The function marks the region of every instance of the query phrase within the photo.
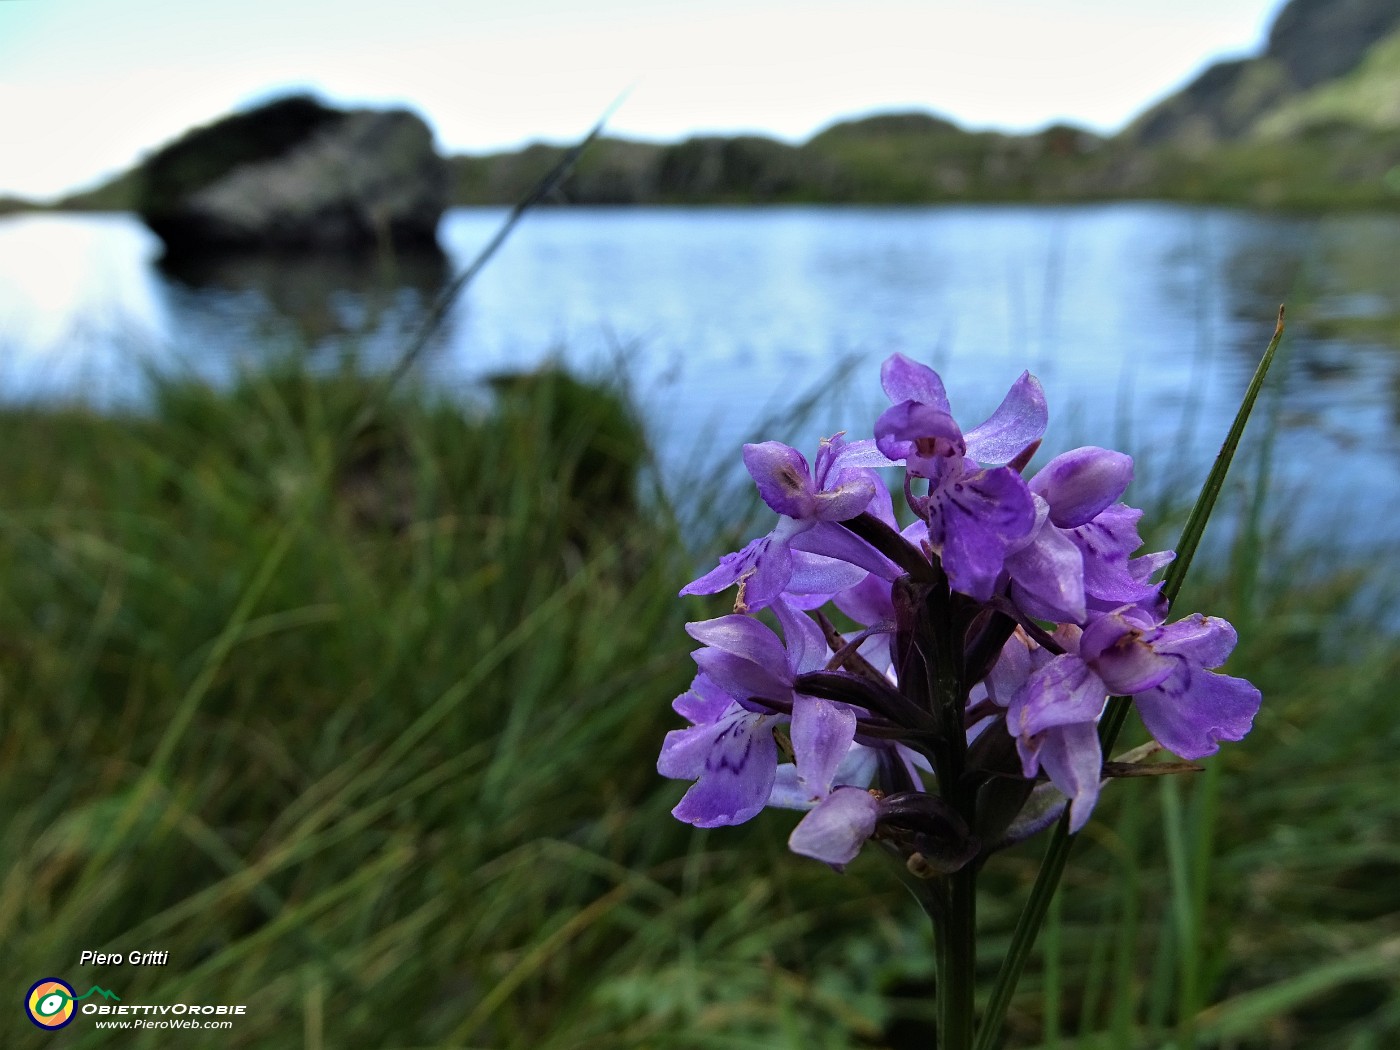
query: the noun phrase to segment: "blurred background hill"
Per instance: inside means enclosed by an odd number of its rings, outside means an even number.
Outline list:
[[[840,120],[798,145],[756,135],[694,137],[674,144],[603,137],[559,189],[554,201],[579,204],[926,203],[957,201],[1073,201],[1146,198],[1293,207],[1389,206],[1400,200],[1400,8],[1390,0],[1290,0],[1277,14],[1261,54],[1213,63],[1178,91],[1152,105],[1117,134],[1105,135],[1064,123],[1025,135],[973,129],[927,111],[893,112]],[[514,204],[560,159],[566,147],[539,143],[520,150],[450,157],[452,204]],[[140,166],[89,189],[61,197],[50,206],[67,210],[128,210],[134,206],[146,176]],[[0,210],[33,204],[11,199]]]

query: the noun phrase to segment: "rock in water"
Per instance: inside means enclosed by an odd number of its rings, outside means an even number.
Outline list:
[[[337,110],[305,97],[291,97],[237,114],[189,132],[152,156],[144,165],[136,210],[172,252],[224,249],[369,249],[387,245],[436,249],[436,227],[447,203],[449,182],[446,162],[435,152],[431,131],[421,119],[408,111]]]

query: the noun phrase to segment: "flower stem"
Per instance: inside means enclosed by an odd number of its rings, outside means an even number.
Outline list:
[[[930,591],[927,608],[934,673],[930,702],[942,729],[936,767],[941,797],[971,828],[975,821],[975,795],[966,781],[967,747],[964,723],[967,702],[965,639],[970,622],[952,594],[940,566],[935,566],[938,582]],[[937,935],[938,982],[937,987],[938,1026],[936,1044],[938,1050],[971,1050],[976,1027],[975,1004],[976,957],[976,860],[945,877],[947,909]]]
[[[938,947],[940,962],[940,981],[937,991],[939,1006],[938,1050],[971,1050],[975,1028],[976,935],[975,931],[977,866],[974,861],[950,876],[949,913]]]

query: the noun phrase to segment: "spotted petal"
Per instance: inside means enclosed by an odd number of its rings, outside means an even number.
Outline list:
[[[1101,713],[1108,697],[1108,690],[1102,681],[1083,660],[1071,654],[1063,654],[1056,657],[1030,675],[1025,684],[1015,695],[1008,711],[1007,724],[1009,732],[1015,737],[1034,736],[1052,727],[1095,722]]]
[[[788,517],[802,519],[814,516],[816,505],[816,494],[807,460],[796,450],[775,440],[756,444],[746,444],[743,449],[743,459],[746,467],[756,484],[763,500],[772,510]]]
[[[698,827],[715,827],[743,823],[758,813],[767,802],[775,779],[777,750],[773,734],[774,716],[751,713],[735,705],[729,714],[714,723],[668,732],[658,762],[658,772],[665,777],[697,780],[672,812],[678,819]]]
[[[989,600],[1010,548],[1029,534],[1035,522],[1034,504],[1022,478],[1013,471],[1004,467],[964,474],[937,486],[930,494],[928,519],[930,544],[940,553],[944,569],[954,590],[982,601]]]

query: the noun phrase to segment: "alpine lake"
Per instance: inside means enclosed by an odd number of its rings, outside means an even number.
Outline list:
[[[1190,498],[1208,470],[1284,303],[1288,334],[1253,421],[1240,469],[1222,499],[1224,531],[1242,526],[1245,505],[1290,541],[1373,563],[1400,540],[1400,214],[1299,216],[1148,202],[1079,206],[1023,206],[543,209],[530,213],[454,305],[420,361],[427,382],[464,399],[479,395],[481,379],[558,362],[584,375],[623,378],[650,429],[665,486],[678,496],[720,464],[739,465],[740,442],[781,437],[811,456],[827,433],[864,437],[883,404],[877,365],[896,350],[939,369],[964,429],[985,418],[1024,368],[1045,385],[1052,417],[1041,457],[1088,443],[1123,448],[1139,460],[1132,502]],[[299,353],[327,369],[351,355],[373,368],[392,367],[451,277],[478,255],[509,214],[503,207],[450,210],[441,227],[442,258],[300,259],[244,257],[170,266],[155,236],[128,214],[31,214],[0,218],[0,395],[7,403],[86,403],[103,410],[137,408],[152,373],[192,373],[219,384],[273,356]]]

